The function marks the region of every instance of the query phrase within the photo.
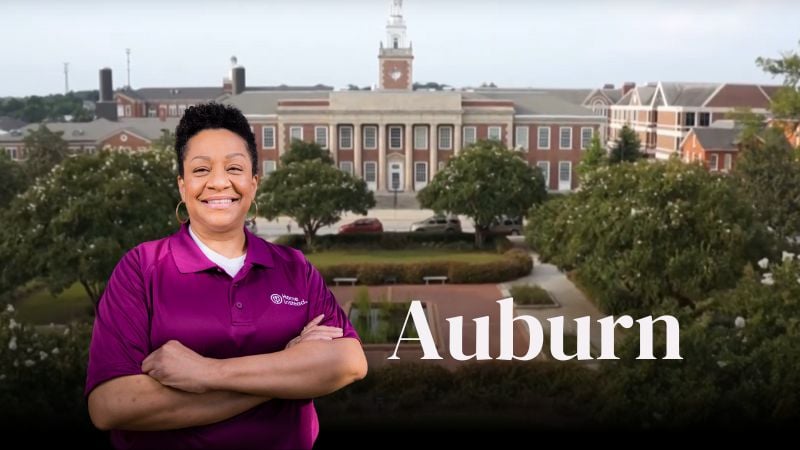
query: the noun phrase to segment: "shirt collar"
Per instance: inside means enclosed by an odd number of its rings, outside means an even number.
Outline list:
[[[208,259],[192,239],[189,233],[188,222],[183,224],[178,232],[171,236],[170,241],[170,247],[173,258],[178,269],[182,273],[190,273],[203,271],[216,267],[216,264]],[[259,265],[265,267],[273,267],[273,260],[268,243],[254,234],[244,227],[247,244],[247,253],[244,264]]]

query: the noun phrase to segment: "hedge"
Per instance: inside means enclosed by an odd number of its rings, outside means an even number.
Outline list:
[[[447,276],[450,283],[460,283],[469,284],[502,282],[516,279],[528,275],[533,268],[533,261],[525,251],[518,249],[513,249],[504,253],[505,260],[484,263],[449,262],[443,261],[402,264],[391,263],[377,264],[343,264],[321,267],[320,271],[327,283],[332,283],[333,279],[339,277],[357,277],[359,284],[374,285],[385,284],[388,279],[392,279],[398,283],[409,284],[423,284],[423,276]]]
[[[383,233],[339,234],[320,235],[315,237],[312,248],[307,248],[304,236],[296,234],[279,236],[275,243],[292,247],[307,252],[341,249],[378,249],[391,250],[421,248],[473,249],[474,241],[474,233],[430,233],[408,232],[385,232]],[[504,236],[486,236],[483,249],[493,249],[501,253],[513,248],[511,242]]]

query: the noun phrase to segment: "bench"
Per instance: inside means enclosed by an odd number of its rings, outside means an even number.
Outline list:
[[[423,279],[424,280],[426,285],[427,285],[432,281],[441,281],[441,284],[445,284],[449,277],[445,276],[424,276]]]
[[[341,283],[349,283],[354,286],[357,282],[357,278],[355,277],[336,277],[332,279],[337,287]]]

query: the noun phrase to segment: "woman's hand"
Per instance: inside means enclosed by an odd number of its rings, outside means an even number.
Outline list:
[[[330,340],[344,336],[342,328],[318,325],[324,317],[323,313],[310,321],[303,329],[300,335],[291,340],[286,346],[285,349],[287,349],[302,342],[318,340]]]
[[[205,383],[210,371],[217,360],[204,357],[185,346],[176,340],[171,340],[149,355],[142,363],[142,371],[166,386],[193,393],[204,393],[208,391]]]

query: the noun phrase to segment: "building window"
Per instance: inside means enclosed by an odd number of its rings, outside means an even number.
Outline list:
[[[414,174],[414,179],[415,183],[427,183],[427,163],[423,162],[416,162],[414,165],[415,171],[414,169],[415,176]]]
[[[125,112],[124,116],[127,117],[132,117],[132,110],[131,105],[125,105],[124,110],[125,108]]]
[[[339,126],[339,149],[346,150],[351,150],[353,147],[353,127],[348,125],[346,126]],[[351,168],[352,171],[352,165]]]
[[[709,163],[709,167],[711,171],[718,171],[719,167],[718,166],[718,155],[716,154],[711,154],[710,156]]]
[[[724,157],[724,171],[727,172],[732,169],[732,155],[730,154],[725,154]]]
[[[353,165],[352,161],[341,161],[340,164],[340,169],[344,172],[350,175],[353,175]]]
[[[403,146],[402,137],[402,127],[398,126],[389,126],[389,150],[402,150]]]
[[[550,166],[549,162],[545,161],[540,161],[535,164],[539,168],[543,175],[545,188],[548,189],[550,188]]]
[[[452,126],[440,126],[438,129],[438,150],[452,150]]]
[[[476,127],[472,126],[468,126],[463,128],[463,147],[474,144],[476,141]]]
[[[517,126],[515,130],[515,148],[527,151],[529,147],[529,126]]]
[[[157,112],[155,108],[153,107],[149,107],[147,112],[147,116],[150,117],[157,117]]]
[[[6,150],[7,153],[11,159],[15,160],[18,158],[18,154],[17,149],[16,147],[7,147]]]
[[[550,147],[550,127],[539,127],[537,133],[538,131],[538,148],[541,150],[548,150]]]
[[[706,112],[701,112],[699,115],[699,126],[707,127],[710,123],[710,113]]]
[[[426,126],[414,126],[414,150],[426,150],[428,147],[428,130]]]
[[[364,180],[368,183],[373,183],[377,182],[377,163],[373,162],[365,162],[364,165]]]
[[[695,113],[693,112],[686,112],[684,116],[684,125],[687,126],[691,127],[695,126]]]
[[[567,184],[571,183],[571,162],[567,161],[559,161],[559,185]]]
[[[268,149],[275,149],[275,126],[263,126],[262,130],[263,148]]]
[[[501,140],[501,127],[497,126],[491,126],[489,127],[488,128],[488,139],[491,140],[497,140],[497,141]]]
[[[365,126],[363,129],[363,146],[365,150],[373,150],[377,149],[377,126]]]
[[[680,146],[682,139],[679,135],[679,137],[676,137],[676,150],[679,150],[680,148]]]
[[[270,174],[276,170],[276,161],[263,161],[263,176],[267,178]]]
[[[572,148],[572,127],[560,127],[560,134],[559,149],[564,150],[568,150]]]
[[[293,126],[291,127],[290,128],[290,142],[294,140],[298,140],[302,141],[303,139],[303,128],[299,126]]]
[[[171,104],[168,108],[169,112],[169,116],[177,116],[177,105]]]
[[[315,126],[315,143],[324,149],[328,148],[328,126]]]
[[[183,105],[178,105],[178,114],[179,116],[183,116],[187,107],[188,106],[181,104]]]
[[[581,149],[583,150],[587,149],[590,143],[593,136],[593,128],[589,127],[581,127]]]
[[[437,171],[440,172],[445,169],[446,165],[446,162],[444,161],[439,161],[437,167]]]
[[[94,146],[85,146],[84,149],[85,153],[90,154],[95,154],[96,152],[96,147]]]

